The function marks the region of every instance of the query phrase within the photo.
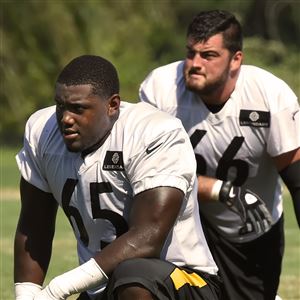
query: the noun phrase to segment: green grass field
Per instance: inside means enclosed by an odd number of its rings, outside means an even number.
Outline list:
[[[14,233],[16,226],[18,214],[20,207],[18,189],[19,174],[14,159],[17,150],[7,149],[0,149],[0,246],[0,300],[14,300],[13,283],[13,245]],[[300,300],[300,236],[293,211],[292,202],[287,195],[284,201],[285,219],[286,246],[281,279],[279,293],[283,300]],[[76,266],[77,264],[77,258],[75,248],[75,241],[68,222],[60,209],[58,217],[56,233],[54,243],[52,259],[46,281],[47,282],[52,278]]]

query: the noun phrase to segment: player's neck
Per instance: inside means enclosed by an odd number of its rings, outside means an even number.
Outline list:
[[[111,129],[107,131],[107,132],[100,140],[90,147],[89,148],[82,151],[81,156],[83,158],[87,155],[95,151],[102,146],[105,141],[109,135],[111,131]]]
[[[226,103],[220,104],[210,104],[212,105],[205,103],[206,106],[209,111],[214,114],[218,112],[222,109],[225,104]]]
[[[201,99],[207,106],[211,106],[222,107],[230,98],[234,90],[236,85],[237,77],[233,78],[228,79],[225,84],[213,90],[209,93],[199,95]]]
[[[112,117],[111,122],[112,120],[111,125],[110,127],[102,138],[93,145],[90,147],[86,149],[81,152],[81,157],[83,158],[87,155],[95,151],[101,147],[104,143],[110,134],[115,122],[116,122],[119,117],[120,112],[119,111]]]

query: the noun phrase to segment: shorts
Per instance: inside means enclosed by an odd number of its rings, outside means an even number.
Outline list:
[[[262,236],[252,241],[243,243],[234,243],[227,240],[213,229],[205,220],[203,216],[201,216],[202,225],[210,250],[219,269],[219,274],[223,280],[222,296],[224,300],[240,299],[247,300],[274,300],[276,295],[279,284],[284,248],[284,219],[282,215],[278,221],[269,231]]]
[[[100,295],[94,300],[114,300],[114,294],[118,287],[135,284],[139,286],[142,286],[151,292],[157,300],[214,300],[221,299],[220,294],[220,288],[221,282],[218,276],[185,268],[178,267],[168,262],[154,258],[137,258],[127,260],[119,264],[109,279],[107,286],[102,295]],[[86,293],[82,293],[77,300],[88,300]]]

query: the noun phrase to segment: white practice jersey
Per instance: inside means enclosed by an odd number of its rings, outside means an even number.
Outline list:
[[[216,274],[217,268],[208,248],[198,216],[196,168],[196,164],[189,138],[180,121],[165,113],[160,111],[145,103],[133,104],[122,102],[119,117],[114,125],[110,134],[102,146],[82,159],[81,153],[71,153],[66,148],[56,122],[55,106],[40,110],[33,114],[27,123],[25,133],[24,146],[17,156],[17,162],[22,175],[30,183],[43,191],[52,193],[68,217],[71,223],[78,242],[78,251],[80,263],[85,262],[108,243],[128,230],[128,218],[133,197],[143,191],[161,186],[170,186],[182,190],[185,196],[181,209],[175,224],[168,236],[160,257],[180,266],[187,266],[193,269],[205,271],[212,274]]]
[[[271,158],[300,147],[300,119],[299,106],[296,96],[284,82],[270,73],[254,66],[242,65],[235,89],[230,98],[218,113],[211,113],[206,106],[196,94],[186,89],[183,73],[184,61],[179,61],[168,65],[160,67],[151,72],[141,85],[140,90],[140,99],[180,119],[189,135],[196,156],[198,173],[223,180],[232,180],[235,185],[245,187],[259,195],[265,202],[273,218],[274,223],[279,219],[283,211],[282,202],[282,192],[280,178]],[[236,242],[243,242],[255,239],[258,235],[254,232],[243,236],[239,236],[239,230],[242,226],[239,216],[227,208],[224,203],[217,202],[211,203],[204,203],[200,205],[200,210],[213,227],[221,234]]]

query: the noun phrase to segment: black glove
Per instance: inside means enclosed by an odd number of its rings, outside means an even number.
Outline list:
[[[272,217],[264,202],[255,194],[249,190],[234,186],[228,181],[223,183],[219,195],[219,201],[227,205],[229,209],[238,214],[241,218],[241,220],[246,224],[240,230],[240,236],[254,231],[257,233],[267,232],[271,228],[272,222]]]

